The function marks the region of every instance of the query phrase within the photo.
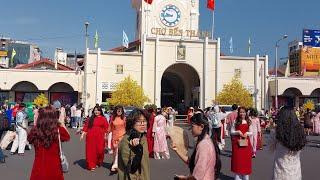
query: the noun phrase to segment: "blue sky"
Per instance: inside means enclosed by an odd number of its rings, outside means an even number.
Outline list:
[[[100,37],[100,48],[107,49],[121,45],[122,37],[122,30],[126,31],[131,41],[134,37],[135,17],[135,12],[131,7],[131,0],[34,0],[13,0],[5,8],[1,7],[2,15],[0,22],[0,34],[18,40],[26,40],[38,44],[46,57],[53,57],[55,47],[60,47],[69,52],[83,52],[84,48],[84,22],[89,20],[90,46],[93,47],[93,35],[97,29]],[[251,38],[252,46],[252,54],[269,54],[270,67],[274,61],[274,50],[275,42],[284,34],[289,34],[288,40],[282,42],[280,49],[280,57],[287,57],[287,42],[297,39],[301,40],[303,28],[320,29],[320,19],[318,7],[320,7],[320,0],[315,0],[216,0],[215,21],[215,37],[221,37],[221,51],[228,55],[248,56],[248,39]],[[200,26],[202,30],[211,30],[211,16],[210,11],[206,9],[206,0],[201,0],[200,19]],[[234,53],[230,55],[229,48],[229,41],[231,36],[233,39]]]

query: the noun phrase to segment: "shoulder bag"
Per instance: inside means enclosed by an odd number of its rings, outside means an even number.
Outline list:
[[[66,173],[68,172],[69,168],[69,164],[66,157],[63,152],[62,149],[61,141],[60,136],[59,129],[58,127],[58,132],[59,148],[60,152],[61,166],[63,172]]]
[[[240,138],[238,141],[238,143],[240,147],[244,147],[248,146],[248,139],[246,138]]]

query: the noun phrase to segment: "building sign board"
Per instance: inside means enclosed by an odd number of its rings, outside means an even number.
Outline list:
[[[320,47],[320,30],[316,30],[304,29],[303,32],[303,45],[306,46],[316,47]]]

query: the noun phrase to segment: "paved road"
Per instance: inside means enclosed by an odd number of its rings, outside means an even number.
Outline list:
[[[106,156],[104,166],[91,173],[85,169],[85,162],[84,158],[85,156],[84,143],[79,141],[79,136],[75,135],[75,131],[70,130],[72,137],[71,141],[63,145],[65,154],[66,154],[70,164],[71,164],[69,173],[64,174],[65,180],[71,180],[75,179],[80,180],[86,180],[91,179],[100,180],[117,180],[116,175],[110,177],[108,168],[110,167],[111,160],[110,156]],[[29,151],[26,151],[25,156],[21,157],[16,155],[11,156],[7,150],[5,153],[7,155],[6,164],[0,164],[0,175],[1,179],[16,180],[25,180],[29,178],[32,166],[34,155],[33,150]],[[181,162],[179,158],[172,152],[170,160],[151,160],[151,180],[169,180],[173,179],[173,174],[187,174],[188,170],[187,166]],[[312,180],[317,179],[319,169],[320,155],[320,149],[315,145],[320,142],[320,137],[308,137],[310,141],[302,153],[302,164],[303,180]],[[264,180],[269,180],[272,172],[272,163],[273,155],[266,150],[258,151],[257,158],[253,160],[254,167],[251,179]],[[230,148],[227,148],[222,157],[221,157],[223,165],[221,179],[226,180],[232,179],[233,175],[230,171]],[[229,138],[226,142],[230,145]]]

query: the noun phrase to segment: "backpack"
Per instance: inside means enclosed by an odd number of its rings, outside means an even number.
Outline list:
[[[213,127],[214,127],[218,126],[220,121],[219,122],[218,113],[210,113],[209,118],[210,116],[210,120],[211,122]]]

